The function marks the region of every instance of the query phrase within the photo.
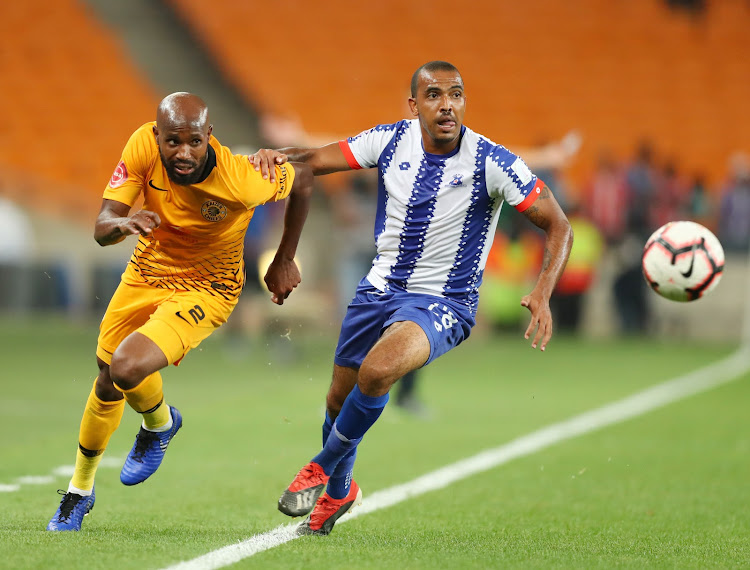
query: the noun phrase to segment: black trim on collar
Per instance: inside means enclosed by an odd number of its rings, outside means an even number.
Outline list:
[[[208,177],[213,169],[216,167],[217,163],[216,153],[212,146],[209,143],[207,151],[207,159],[200,177],[194,184],[198,184],[204,182]]]

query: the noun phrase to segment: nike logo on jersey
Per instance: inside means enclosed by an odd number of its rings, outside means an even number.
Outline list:
[[[168,190],[160,188],[154,185],[152,180],[149,180],[149,183],[148,183],[150,187],[156,190],[164,192],[168,192],[166,191]]]

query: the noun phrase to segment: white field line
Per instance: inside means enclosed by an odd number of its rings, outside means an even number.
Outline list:
[[[734,380],[750,369],[750,349],[747,342],[743,342],[743,346],[729,357],[703,368],[657,385],[620,400],[551,425],[518,438],[499,447],[487,450],[476,455],[428,473],[409,482],[376,492],[368,496],[358,508],[338,521],[339,525],[359,516],[379,510],[431,491],[443,488],[455,482],[504,464],[514,459],[528,455],[560,442],[616,424]],[[204,570],[222,568],[269,549],[279,546],[296,538],[296,524],[281,526],[238,543],[226,546],[193,559],[170,566],[166,570]]]
[[[22,485],[40,485],[52,483],[57,477],[71,477],[74,471],[74,465],[62,465],[52,469],[51,474],[39,476],[29,475],[18,477],[12,484],[0,484],[0,493],[20,491]],[[111,468],[120,468],[124,462],[126,456],[116,457],[103,457],[98,467]]]

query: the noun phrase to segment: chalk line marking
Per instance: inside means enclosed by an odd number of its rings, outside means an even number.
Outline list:
[[[50,475],[37,476],[31,475],[22,476],[15,479],[14,483],[8,484],[0,484],[0,493],[7,492],[15,492],[20,491],[22,485],[40,485],[52,483],[59,477],[72,477],[74,470],[74,465],[64,465],[53,468]],[[110,468],[120,468],[124,462],[125,457],[109,456],[111,457],[102,457],[99,467]]]
[[[750,347],[743,341],[743,346],[733,354],[713,364],[654,386],[625,398],[540,429],[500,446],[428,473],[409,482],[376,492],[368,496],[356,510],[337,521],[338,526],[355,518],[396,504],[431,491],[441,489],[453,483],[504,464],[514,459],[529,455],[550,446],[644,414],[680,400],[733,381],[750,369]],[[208,570],[222,568],[269,549],[279,546],[296,538],[295,529],[299,522],[278,527],[235,544],[226,546],[193,559],[170,566],[165,570]]]

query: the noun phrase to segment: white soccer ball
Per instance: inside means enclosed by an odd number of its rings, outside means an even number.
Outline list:
[[[724,252],[720,242],[712,232],[700,224],[690,221],[674,221],[666,224],[654,232],[647,241],[643,250],[642,267],[644,277],[653,290],[663,297],[675,301],[684,302],[693,301],[704,296],[716,288],[722,276],[725,261]]]

